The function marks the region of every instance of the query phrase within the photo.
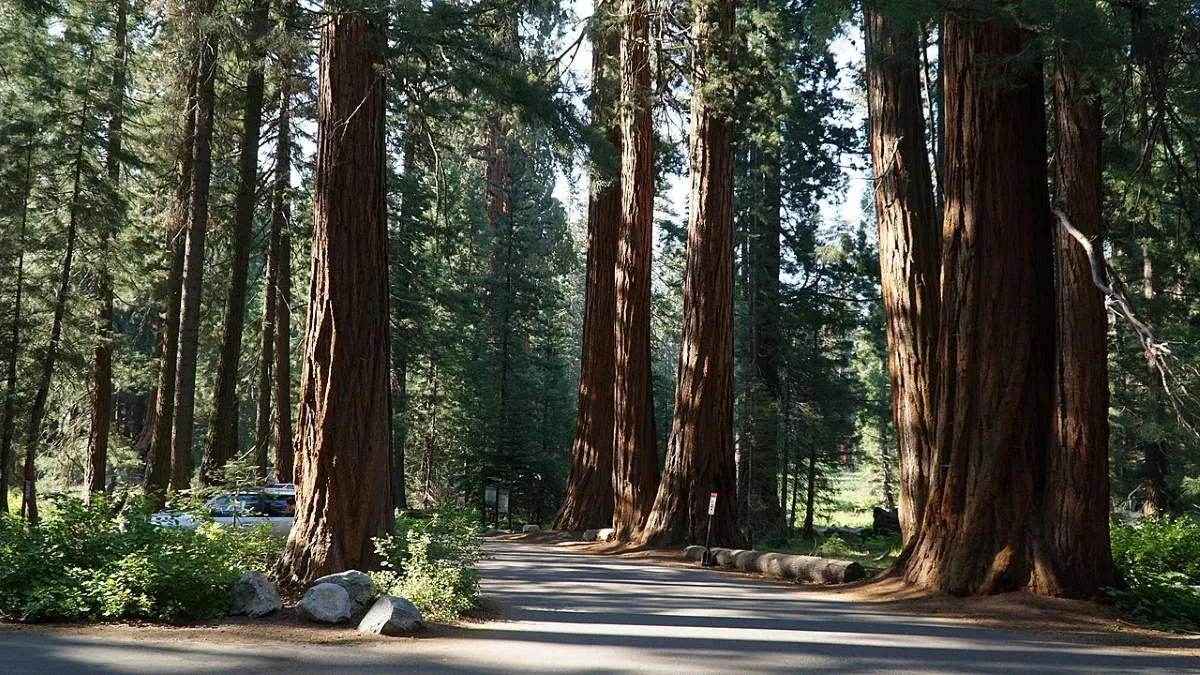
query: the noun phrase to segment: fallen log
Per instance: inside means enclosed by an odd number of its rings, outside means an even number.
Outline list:
[[[710,549],[716,564],[725,567],[777,577],[812,583],[848,583],[866,578],[866,571],[858,562],[807,556],[714,547]],[[685,559],[701,561],[706,547],[694,545],[686,548],[683,553]]]

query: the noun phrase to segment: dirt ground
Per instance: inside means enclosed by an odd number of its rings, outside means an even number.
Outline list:
[[[871,579],[844,585],[804,584],[764,578],[791,592],[810,592],[835,595],[852,602],[877,605],[886,610],[910,615],[958,620],[989,627],[1041,633],[1081,643],[1105,646],[1138,648],[1156,652],[1200,656],[1200,635],[1167,633],[1129,622],[1121,618],[1112,607],[1099,602],[1049,598],[1026,593],[1010,593],[990,596],[961,598],[914,588],[897,579]],[[566,550],[679,567],[695,567],[697,563],[683,559],[680,550],[639,548],[620,543],[588,543],[565,538],[565,533],[543,531],[538,533],[502,535],[495,538],[554,546]],[[763,578],[761,575],[726,569],[712,569],[713,574]]]
[[[1158,653],[1200,656],[1200,636],[1171,634],[1144,628],[1121,619],[1111,607],[1095,602],[1055,599],[1020,593],[974,598],[960,598],[914,589],[895,579],[871,580],[842,585],[799,584],[775,579],[764,579],[787,592],[832,594],[853,602],[877,605],[886,610],[917,616],[952,619],[997,628],[1036,632],[1086,644],[1137,648]],[[410,638],[391,638],[359,634],[351,624],[319,625],[302,620],[291,607],[264,618],[230,617],[185,626],[139,623],[76,625],[26,625],[0,622],[0,632],[33,631],[69,636],[85,636],[132,640],[148,638],[208,643],[261,644],[276,642],[297,644],[350,645],[380,641],[421,640],[452,636],[471,624],[493,620],[503,613],[485,597],[480,607],[455,625],[436,624]],[[593,554],[677,567],[693,567],[697,564],[683,559],[678,549],[636,549],[620,543],[587,543],[569,539],[562,533],[545,531],[528,534],[500,535],[495,539],[526,542],[560,548],[565,552]],[[731,570],[715,569],[710,573],[734,576],[761,576]]]

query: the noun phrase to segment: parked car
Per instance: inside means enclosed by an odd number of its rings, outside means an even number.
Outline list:
[[[208,518],[198,517],[193,513],[180,510],[168,510],[152,513],[151,522],[162,527],[195,528],[206,519],[210,519],[220,525],[252,528],[268,522],[273,533],[279,536],[287,536],[294,520],[295,506],[295,487],[290,484],[272,484],[262,488],[249,489],[215,495],[203,507]]]

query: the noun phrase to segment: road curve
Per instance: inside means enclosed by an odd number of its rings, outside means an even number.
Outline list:
[[[555,548],[494,541],[487,545],[494,556],[482,564],[484,593],[501,608],[502,620],[473,625],[446,637],[422,640],[372,640],[355,645],[301,646],[279,643],[249,645],[171,640],[128,640],[52,635],[30,631],[0,631],[0,673],[46,673],[273,672],[330,674],[347,672],[464,673],[616,673],[639,672],[684,673],[1015,673],[1200,673],[1200,659],[1067,643],[1031,634],[895,614],[821,594],[789,592],[777,585],[695,569],[683,569],[566,552]]]

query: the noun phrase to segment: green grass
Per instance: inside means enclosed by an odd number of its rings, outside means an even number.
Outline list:
[[[871,537],[843,539],[837,535],[826,537],[817,536],[812,542],[798,535],[782,546],[772,547],[755,547],[759,550],[766,550],[783,553],[803,555],[813,555],[822,557],[856,561],[868,568],[882,569],[890,565],[901,550],[901,542],[899,533],[887,533],[879,536]]]

